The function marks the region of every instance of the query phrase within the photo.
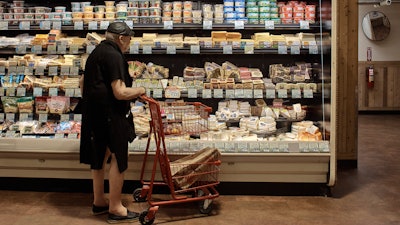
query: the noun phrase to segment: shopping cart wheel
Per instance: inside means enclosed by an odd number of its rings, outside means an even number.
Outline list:
[[[137,202],[145,202],[146,200],[147,195],[145,196],[141,196],[142,190],[142,188],[138,188],[134,190],[133,193],[133,199]]]
[[[141,213],[139,216],[139,220],[142,225],[149,225],[153,224],[153,223],[155,219],[156,218],[149,219],[145,216],[147,216],[149,212],[147,210],[142,212]]]
[[[211,212],[213,208],[213,203],[212,205],[213,200],[211,199],[207,199],[199,201],[199,209],[200,213],[204,214],[208,214],[211,213]],[[197,194],[199,196],[203,196],[204,194],[205,193],[201,190],[199,190]]]

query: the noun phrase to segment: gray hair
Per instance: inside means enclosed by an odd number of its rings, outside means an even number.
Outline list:
[[[120,35],[118,34],[113,33],[109,32],[106,32],[105,35],[105,39],[111,41],[115,42],[116,41],[117,41]]]

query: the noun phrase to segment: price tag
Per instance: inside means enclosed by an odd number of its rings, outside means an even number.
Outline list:
[[[289,152],[289,147],[288,143],[280,143],[278,147],[280,153],[281,152]]]
[[[219,142],[214,142],[214,147],[221,151],[225,151],[225,142],[221,142],[223,141]]]
[[[75,45],[71,45],[69,50],[70,54],[78,54],[79,52],[79,46],[74,44]]]
[[[300,99],[301,97],[301,90],[299,89],[292,89],[291,94],[292,99]]]
[[[42,30],[50,30],[51,28],[51,21],[47,20],[44,20],[40,22],[39,28]]]
[[[13,121],[15,121],[15,114],[13,113],[6,113],[6,120]]]
[[[176,46],[174,45],[171,45],[167,46],[167,50],[166,48],[167,54],[176,54]]]
[[[235,98],[235,90],[233,89],[227,89],[226,92],[225,97],[229,99],[231,99]]]
[[[320,142],[319,144],[319,148],[321,152],[328,152],[330,151],[329,147],[329,143],[324,141],[325,142]]]
[[[214,98],[223,98],[223,89],[215,89],[213,90]]]
[[[32,53],[37,54],[42,54],[42,46],[40,45],[34,45],[33,47],[32,45],[31,51]]]
[[[64,133],[56,133],[54,137],[56,139],[63,139],[64,137]]]
[[[75,96],[73,97],[82,97],[81,93],[81,89],[79,88],[75,88],[74,91]]]
[[[312,89],[305,89],[304,91],[303,89],[304,98],[312,99],[313,97],[313,93]]]
[[[48,114],[39,114],[39,120],[38,118],[39,122],[47,122],[48,118]]]
[[[279,45],[278,48],[278,54],[287,54],[287,46],[285,45]]]
[[[8,30],[8,21],[0,21],[0,30]]]
[[[106,30],[107,29],[109,25],[109,21],[100,21],[100,29],[102,30]]]
[[[223,48],[223,54],[232,54],[232,45],[224,45]]]
[[[15,66],[9,66],[8,71],[8,75],[16,75],[17,73],[17,67]],[[12,80],[12,76],[10,82],[10,83],[14,82]]]
[[[57,45],[57,50],[58,54],[66,54],[66,45],[60,44],[62,45]]]
[[[260,152],[260,143],[258,142],[250,142],[249,145],[250,152]]]
[[[61,114],[60,117],[60,121],[65,122],[65,121],[69,121],[69,114]]]
[[[230,152],[234,152],[236,151],[235,144],[237,143],[233,142],[225,142],[225,151]]]
[[[266,89],[266,98],[269,99],[274,99],[276,94],[275,89]]]
[[[181,94],[181,93],[180,89],[174,88],[167,88],[165,91],[165,97],[168,98],[180,98]]]
[[[19,54],[26,54],[26,45],[17,45],[16,49],[16,53]]]
[[[22,87],[18,87],[20,88],[17,88],[17,94],[15,94],[19,97],[27,96],[26,95],[26,88]]]
[[[3,87],[0,87],[0,96],[4,96],[5,90]]]
[[[9,87],[5,89],[6,95],[7,96],[14,97],[16,94],[16,89],[12,87]]]
[[[0,76],[4,76],[5,74],[5,66],[0,66]]]
[[[83,21],[75,21],[74,24],[74,30],[83,30]]]
[[[30,21],[21,21],[19,25],[19,29],[22,30],[30,30]]]
[[[163,89],[154,89],[153,92],[153,98],[162,98],[163,96]]]
[[[17,66],[17,75],[24,75],[25,69],[25,67],[23,66]],[[18,84],[19,82],[18,81],[18,77],[16,81]]]
[[[19,120],[22,121],[28,121],[29,116],[28,113],[20,113],[19,116]]]
[[[50,76],[57,76],[58,74],[58,66],[50,66],[48,70],[49,77]]]
[[[244,89],[244,98],[253,98],[253,89]]]
[[[198,45],[191,45],[190,48],[190,53],[193,54],[200,54],[200,46]]]
[[[55,45],[48,45],[47,48],[47,54],[57,54],[57,46]]]
[[[44,73],[45,67],[41,66],[37,66],[39,67],[36,67],[35,71],[35,75],[40,75],[38,76],[44,75]]]
[[[244,53],[247,54],[254,54],[254,46],[252,45],[245,45],[244,48]]]
[[[301,20],[300,23],[300,29],[310,29],[309,25],[309,21]]]
[[[0,113],[0,122],[4,122],[4,120],[5,116],[4,113]]]
[[[163,23],[164,27],[164,29],[171,30],[173,29],[173,21],[164,21],[164,25]]]
[[[61,30],[62,28],[61,21],[53,21],[53,26],[52,26],[54,30]]]
[[[146,45],[144,46],[143,47],[143,54],[152,54],[152,46]]]
[[[309,145],[309,150],[313,152],[319,152],[319,148],[318,143],[314,142],[310,142]]]
[[[286,89],[279,89],[278,92],[278,98],[287,98],[287,93],[288,93]]]
[[[212,20],[204,20],[203,23],[203,30],[212,30],[213,25]]]
[[[6,136],[5,134],[6,138],[15,138],[16,136],[16,131],[12,131],[8,130],[7,132],[6,130]]]
[[[235,98],[244,98],[244,90],[242,89],[235,89]]]
[[[74,97],[75,95],[74,89],[72,88],[69,88],[65,89],[65,96],[70,97]]]
[[[97,30],[98,29],[97,24],[98,26],[97,21],[90,21],[88,24],[88,29],[91,30]]]
[[[41,87],[34,87],[33,92],[33,96],[36,96],[34,97],[38,96],[42,96],[43,90]]]
[[[70,66],[62,65],[61,68],[60,75],[70,75]]]
[[[95,45],[87,45],[86,49],[86,53],[90,54],[95,48]]]
[[[234,29],[244,29],[244,21],[242,20],[236,20],[234,23]]]
[[[58,96],[58,89],[56,88],[49,88],[49,96]]]
[[[249,143],[241,141],[239,142],[237,142],[237,150],[240,152],[249,152],[249,147],[248,145]]]
[[[261,89],[254,89],[253,94],[255,99],[256,98],[263,98],[264,97],[263,94],[263,90]]]
[[[280,151],[279,148],[279,144],[274,142],[275,143],[270,143],[270,146],[269,147],[271,152],[279,152]]]
[[[130,29],[133,29],[133,21],[131,20],[125,20],[124,22],[127,24]]]
[[[130,49],[129,50],[130,54],[139,54],[139,45],[137,44],[132,44],[134,45],[130,45]]]
[[[203,89],[202,92],[202,97],[203,99],[207,99],[212,98],[212,96],[211,89]]]
[[[300,46],[298,45],[292,45],[291,48],[291,53],[292,55],[296,55],[300,54]]]
[[[309,54],[318,54],[318,46],[316,45],[309,45]]]
[[[82,114],[74,114],[73,116],[73,120],[78,122],[82,121]]]
[[[188,98],[197,98],[198,94],[197,91],[198,90],[194,88],[190,88],[189,90],[188,88]]]
[[[35,68],[31,67],[25,67],[24,74],[27,75],[33,75],[33,69]]]
[[[68,139],[77,139],[78,135],[77,137],[77,133],[69,133],[68,135]]]
[[[275,28],[275,26],[274,28],[275,24],[274,21],[269,20],[265,20],[265,29],[270,30],[276,29]]]
[[[299,144],[299,151],[302,152],[309,152],[309,143],[301,142]]]

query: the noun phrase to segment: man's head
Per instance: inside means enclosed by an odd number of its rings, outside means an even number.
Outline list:
[[[109,40],[113,41],[118,45],[122,52],[126,52],[129,48],[131,36],[134,36],[134,33],[125,22],[112,22],[108,27],[106,33],[106,39]]]

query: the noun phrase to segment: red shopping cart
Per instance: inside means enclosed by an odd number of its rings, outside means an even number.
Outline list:
[[[218,175],[219,175],[220,155],[218,149],[212,148],[205,148],[192,154],[183,157],[172,162],[170,162],[167,152],[165,140],[165,124],[169,124],[171,121],[175,122],[179,121],[183,123],[187,108],[170,108],[168,112],[164,111],[166,118],[163,119],[160,104],[155,100],[146,96],[140,97],[147,102],[150,112],[151,117],[150,124],[150,130],[141,171],[140,180],[143,186],[133,191],[133,199],[138,202],[148,201],[149,208],[141,213],[139,219],[142,225],[147,225],[152,224],[155,219],[155,214],[160,206],[198,201],[200,212],[204,214],[209,214],[212,209],[212,200],[218,197],[219,194],[215,187],[219,184]],[[193,112],[197,112],[202,118],[210,109],[201,104],[191,103],[185,106],[191,106],[189,124],[183,125],[188,127],[182,131],[192,134],[197,134],[203,131],[203,121],[198,119]],[[167,186],[170,193],[169,199],[165,200],[156,200],[152,198],[152,193],[156,185],[163,186]],[[150,177],[149,179],[145,180],[145,175],[146,164],[149,158],[149,147],[152,140],[155,141],[155,152]],[[159,172],[162,178],[155,179]],[[182,116],[177,115],[182,113]]]

